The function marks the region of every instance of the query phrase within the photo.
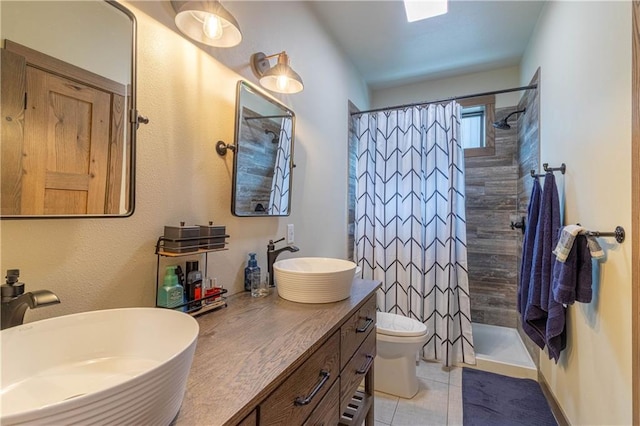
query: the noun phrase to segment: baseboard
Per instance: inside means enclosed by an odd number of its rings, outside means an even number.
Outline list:
[[[544,395],[548,402],[552,412],[559,426],[571,426],[555,397],[551,391],[543,375],[538,370],[538,382],[541,388]]]

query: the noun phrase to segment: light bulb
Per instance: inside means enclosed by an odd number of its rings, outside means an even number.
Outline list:
[[[206,36],[210,39],[216,40],[221,38],[223,33],[222,23],[220,19],[215,15],[211,14],[207,14],[204,20],[203,25],[203,31]]]
[[[285,75],[279,75],[277,78],[276,84],[277,88],[283,91],[287,91],[289,84],[289,78]]]

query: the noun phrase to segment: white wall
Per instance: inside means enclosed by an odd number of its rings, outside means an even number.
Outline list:
[[[512,88],[521,86],[520,81],[520,71],[519,66],[513,66],[486,71],[467,74],[446,78],[433,79],[399,86],[373,90],[371,96],[372,108],[379,108],[417,102],[428,101],[485,92]],[[511,92],[513,93],[496,95],[496,108],[516,106],[523,92]]]
[[[123,84],[130,84],[131,28],[128,19],[122,12],[103,2],[87,1],[83,2],[55,1],[3,1],[0,5],[2,24],[1,38],[13,41]]]
[[[50,289],[60,296],[62,304],[27,312],[26,321],[72,313],[105,308],[154,305],[156,262],[154,245],[165,224],[200,224],[210,220],[227,226],[230,250],[209,255],[209,273],[234,292],[242,291],[246,253],[256,251],[261,265],[266,270],[266,246],[269,239],[285,235],[286,224],[293,223],[296,228],[296,243],[301,249],[298,255],[346,257],[347,185],[347,99],[364,108],[368,107],[368,92],[349,61],[338,51],[302,2],[238,2],[233,9],[246,37],[239,46],[227,50],[211,49],[211,53],[229,64],[230,68],[178,33],[173,23],[174,13],[169,2],[123,3],[135,13],[138,23],[138,108],[151,122],[138,130],[136,212],[132,217],[116,219],[6,220],[0,221],[1,269],[20,268],[28,289]],[[257,50],[273,53],[287,49],[293,65],[305,81],[305,90],[301,93],[280,98],[297,114],[292,214],[289,218],[235,218],[230,213],[233,154],[220,158],[215,151],[216,140],[233,141],[236,81],[244,77],[256,83],[248,65],[249,55]]]
[[[631,2],[547,2],[521,64],[521,83],[527,84],[537,68],[541,66],[540,107],[540,121],[541,161],[556,165],[567,163],[567,174],[558,180],[559,191],[565,195],[565,223],[579,223],[593,230],[612,231],[618,224],[631,230]],[[607,259],[601,264],[598,283],[594,285],[594,301],[589,304],[577,304],[567,309],[568,346],[557,365],[541,354],[541,371],[571,424],[632,424],[631,315],[631,240],[627,231],[627,239],[621,246],[609,239],[600,239],[606,245]]]

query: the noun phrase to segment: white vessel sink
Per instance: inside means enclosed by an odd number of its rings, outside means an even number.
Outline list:
[[[303,303],[327,303],[339,301],[349,297],[356,267],[355,263],[345,260],[330,258],[312,257],[292,258],[275,262],[273,266],[274,278],[280,297],[291,301]]]
[[[5,426],[17,424],[47,424],[52,425],[81,424],[169,424],[177,414],[182,402],[199,330],[198,323],[189,315],[168,309],[146,308],[130,308],[98,311],[70,315],[34,322],[1,331],[1,424]]]

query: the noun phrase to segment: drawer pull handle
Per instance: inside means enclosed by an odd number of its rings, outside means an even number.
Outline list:
[[[330,378],[330,374],[328,371],[322,370],[320,372],[321,379],[320,380],[308,396],[304,398],[298,396],[293,403],[297,406],[301,406],[308,405],[315,396]]]
[[[356,374],[364,374],[368,371],[372,364],[374,360],[374,356],[369,354],[366,355],[367,360],[364,366],[356,371]]]
[[[366,317],[366,321],[365,325],[361,328],[356,328],[356,333],[362,333],[366,331],[373,323],[374,321],[372,318]]]

